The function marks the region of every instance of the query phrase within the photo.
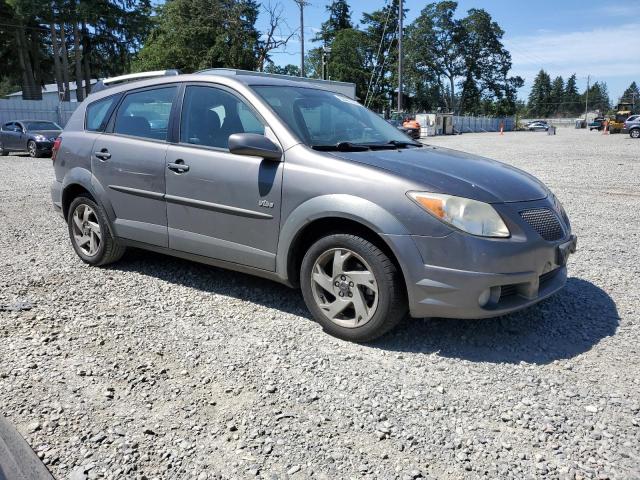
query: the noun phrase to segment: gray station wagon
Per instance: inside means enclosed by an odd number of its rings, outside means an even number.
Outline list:
[[[166,76],[113,85],[89,96],[74,113],[54,146],[53,204],[67,221],[71,244],[80,258],[90,265],[104,265],[120,259],[128,245],[245,272],[300,288],[310,312],[328,333],[352,341],[369,341],[387,332],[408,313],[413,317],[481,318],[501,315],[527,307],[557,292],[566,283],[566,261],[577,245],[563,206],[544,184],[525,172],[499,162],[443,148],[421,145],[351,98],[317,85],[259,75],[229,75],[214,70],[188,75]]]

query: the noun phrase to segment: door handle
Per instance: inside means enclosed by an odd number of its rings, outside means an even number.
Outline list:
[[[106,148],[101,150],[93,153],[99,159],[103,161],[105,161],[111,158],[111,155]]]
[[[185,164],[183,160],[179,159],[174,162],[170,163],[167,164],[167,168],[179,174],[181,174],[189,171],[189,166]]]

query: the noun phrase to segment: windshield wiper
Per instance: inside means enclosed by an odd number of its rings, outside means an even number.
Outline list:
[[[418,142],[406,141],[392,140],[387,144],[393,145],[397,147],[408,147],[406,146],[422,147],[423,145],[424,144]]]
[[[356,143],[343,141],[333,145],[312,145],[313,149],[321,151],[333,151],[354,152],[372,150],[384,150],[400,148],[406,148],[407,146],[422,147],[421,143],[406,141],[392,140],[386,143]]]
[[[315,150],[324,151],[363,151],[370,150],[369,145],[349,142],[343,141],[336,144],[330,145],[314,145],[310,146]]]

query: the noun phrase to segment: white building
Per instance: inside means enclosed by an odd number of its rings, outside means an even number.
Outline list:
[[[59,98],[57,84],[55,83],[51,83],[44,86],[42,92],[43,100],[58,100]],[[70,98],[71,102],[77,102],[76,95],[77,86],[75,82],[70,82],[69,85],[70,94]],[[22,98],[22,91],[18,91],[7,95],[7,98]],[[91,85],[95,84],[97,80],[91,78]]]

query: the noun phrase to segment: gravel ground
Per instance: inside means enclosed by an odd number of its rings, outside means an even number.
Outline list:
[[[640,412],[640,287],[640,140],[562,128],[556,137],[539,133],[475,134],[433,139],[431,143],[494,157],[525,169],[545,181],[563,201],[579,237],[579,252],[571,258],[567,288],[554,297],[519,314],[479,321],[430,319],[405,321],[396,331],[371,345],[355,345],[329,337],[308,317],[300,293],[270,282],[151,253],[130,251],[122,261],[108,268],[86,267],[71,250],[63,221],[51,210],[48,187],[52,175],[51,160],[0,156],[0,304],[31,301],[32,310],[0,312],[0,409],[32,445],[57,478],[205,479],[214,478],[493,478],[639,478]]]

